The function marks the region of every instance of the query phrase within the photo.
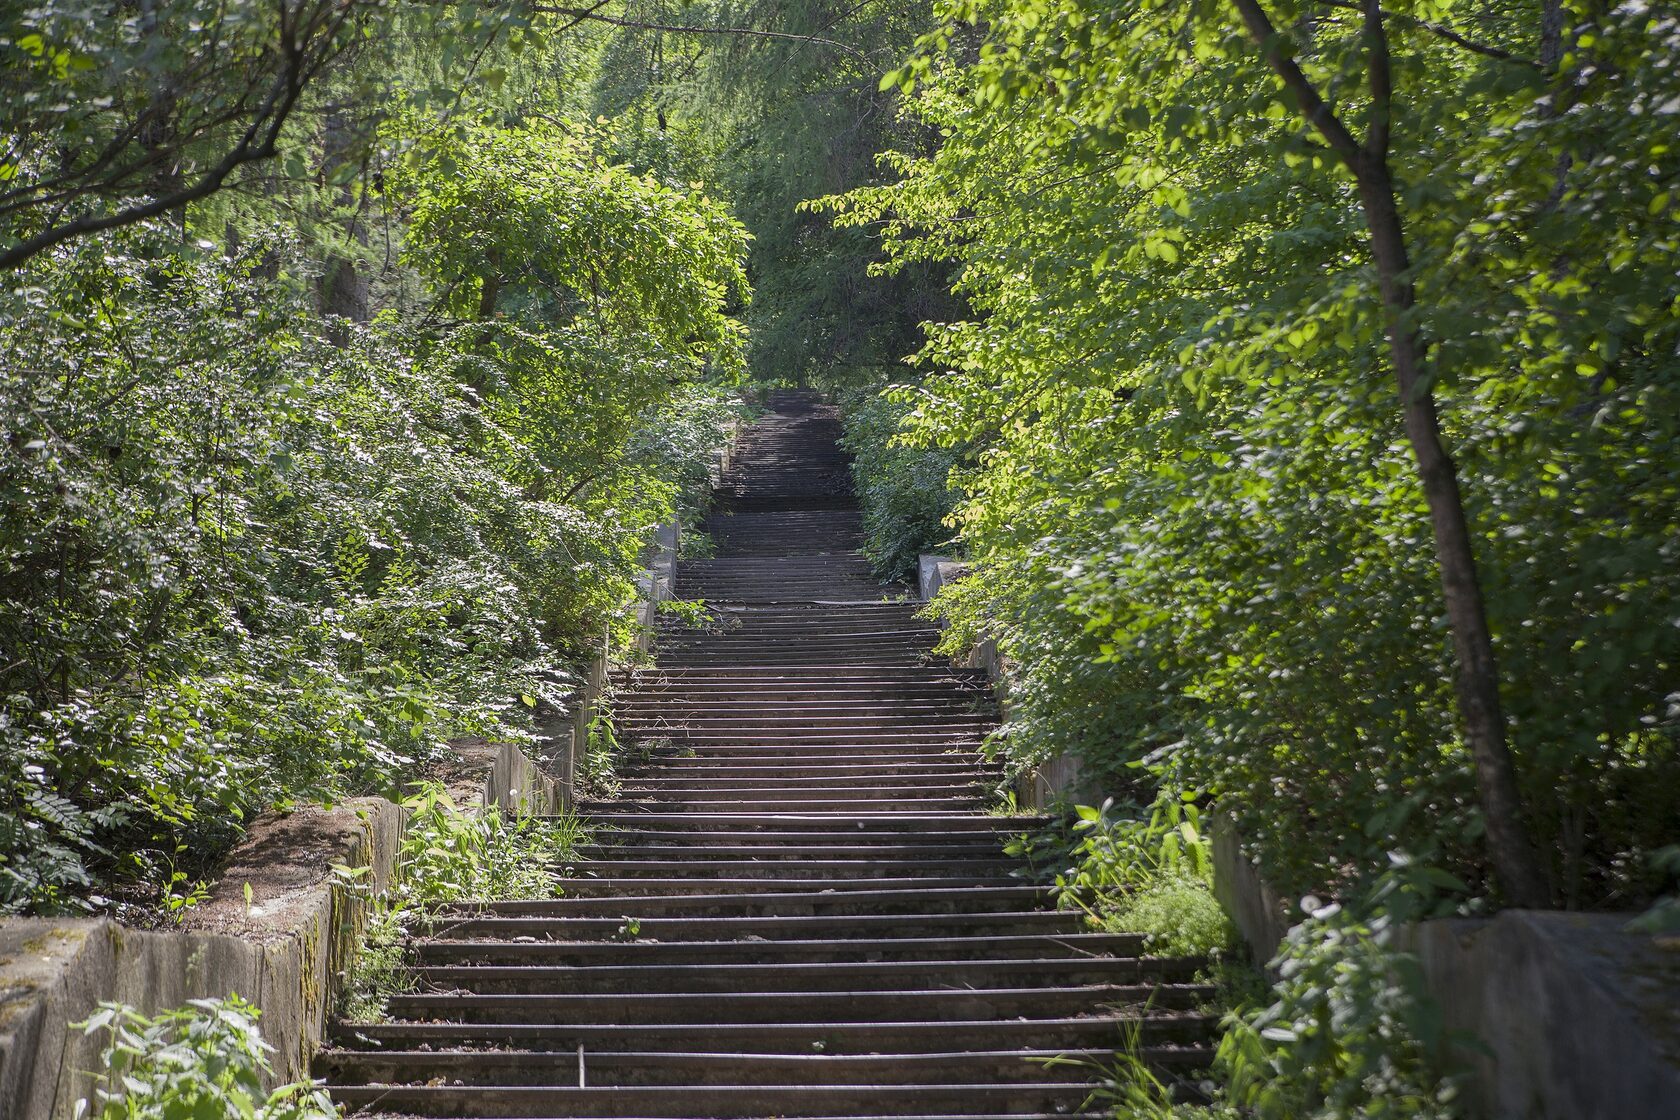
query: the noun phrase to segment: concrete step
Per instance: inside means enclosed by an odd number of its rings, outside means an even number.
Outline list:
[[[581,1044],[588,1053],[663,1050],[690,1052],[721,1048],[766,1053],[878,1054],[956,1049],[1071,1049],[1085,1047],[1118,1048],[1131,1038],[1143,1044],[1203,1042],[1211,1037],[1218,1021],[1216,1016],[1152,1009],[1148,1012],[1036,1019],[920,1021],[833,1021],[775,1024],[587,1024],[412,1022],[335,1025],[331,1038],[338,1048],[373,1049],[439,1049],[450,1046],[506,1047],[573,1052]]]
[[[1130,984],[1149,979],[1166,981],[1189,980],[1205,961],[1120,957],[1095,957],[1086,959],[935,961],[807,963],[734,963],[559,966],[536,964],[504,965],[420,965],[411,973],[423,987],[459,993],[541,995],[553,994],[766,993],[797,992],[887,992],[923,988],[993,989],[997,988],[1058,990],[1070,986]]]
[[[963,779],[979,781],[1002,778],[1001,767],[982,767],[971,763],[928,761],[892,762],[882,761],[866,765],[801,762],[792,763],[730,764],[715,760],[661,759],[620,770],[621,781],[641,784],[692,782],[698,787],[723,787],[736,782],[780,781],[801,783],[807,786],[891,778],[945,782]]]
[[[510,916],[488,911],[461,911],[424,918],[414,923],[415,934],[447,938],[555,941],[634,941],[639,938],[663,941],[693,939],[738,940],[750,943],[777,938],[804,940],[819,936],[830,939],[938,937],[948,935],[1064,935],[1084,932],[1085,920],[1076,912],[1047,910],[1003,910],[988,912],[911,912],[888,914],[796,914],[739,916],[717,915],[643,916],[640,912],[622,909],[619,914],[605,917],[557,916]]]
[[[813,785],[887,779],[945,782],[964,780],[990,782],[1003,777],[1001,768],[977,766],[960,762],[914,761],[879,762],[869,765],[824,764],[807,762],[782,763],[771,761],[737,763],[721,760],[657,757],[653,760],[622,770],[621,781],[643,783],[673,783],[688,782],[718,788],[737,782],[792,781]]]
[[[1000,776],[1001,768],[985,761],[974,751],[952,750],[904,751],[887,753],[811,752],[793,748],[756,751],[745,757],[717,756],[706,748],[669,746],[650,749],[643,760],[622,770],[623,778],[644,774],[677,777],[707,775],[723,780],[738,776],[853,774],[972,774],[983,777]]]
[[[389,1084],[414,1084],[440,1080],[452,1086],[554,1085],[627,1086],[811,1086],[916,1085],[952,1083],[1087,1081],[1092,1067],[1113,1064],[1113,1049],[1017,1049],[878,1054],[794,1054],[723,1052],[627,1051],[594,1052],[511,1050],[457,1052],[326,1050],[315,1059],[314,1075],[335,1083],[362,1081]],[[1157,1068],[1198,1069],[1210,1063],[1212,1050],[1208,1047],[1160,1045],[1139,1054]]]
[[[820,991],[566,994],[500,994],[411,992],[390,996],[386,1008],[394,1019],[430,1021],[571,1023],[606,1021],[625,1023],[764,1023],[845,1020],[1059,1018],[1110,1008],[1135,1011],[1145,1006],[1187,1011],[1212,995],[1211,986],[1189,984],[1119,983],[1041,988],[928,988],[887,991]]]
[[[805,804],[812,801],[861,800],[887,800],[901,805],[911,801],[948,800],[974,801],[984,799],[984,791],[973,781],[932,783],[900,779],[884,779],[865,784],[856,780],[812,785],[799,782],[739,779],[721,787],[680,780],[673,782],[639,781],[626,779],[621,785],[617,800],[642,804],[653,802],[680,802],[686,807],[709,807],[718,802],[772,802]]]
[[[771,798],[699,801],[676,798],[647,798],[640,801],[613,801],[611,812],[617,815],[632,814],[639,810],[652,814],[686,813],[696,815],[709,815],[719,812],[745,812],[766,811],[784,813],[825,814],[835,817],[882,812],[920,815],[930,812],[980,812],[988,807],[989,799],[978,795],[967,798],[919,798],[912,800],[897,800],[887,796],[796,800]],[[579,802],[579,811],[587,815],[595,814],[597,803]]]
[[[848,844],[849,834],[829,843],[765,841],[755,844],[742,842],[740,837],[724,837],[691,841],[644,842],[642,837],[626,837],[624,843],[586,846],[579,851],[579,861],[591,866],[621,863],[640,865],[646,861],[669,861],[704,867],[755,866],[768,862],[798,862],[802,864],[840,866],[853,863],[872,867],[915,866],[951,866],[981,863],[1021,867],[1021,861],[1004,856],[993,841],[961,843]]]
[[[657,879],[682,878],[688,881],[746,880],[751,879],[805,882],[818,879],[867,881],[940,879],[944,880],[1009,879],[1019,864],[1002,856],[933,860],[878,858],[846,860],[814,860],[806,857],[727,859],[709,853],[673,860],[666,852],[644,858],[584,859],[566,865],[571,878],[629,879],[653,878]],[[1015,882],[1032,880],[1014,877]]]
[[[629,895],[645,897],[711,896],[726,892],[741,895],[818,891],[828,894],[855,893],[873,890],[925,888],[930,890],[1005,887],[1026,882],[1005,874],[981,877],[964,874],[949,876],[928,875],[889,877],[815,877],[799,875],[715,876],[591,876],[576,867],[571,875],[556,880],[563,897],[574,899],[595,899]]]
[[[988,722],[972,721],[925,729],[912,728],[847,730],[814,726],[807,729],[789,728],[750,729],[746,728],[637,728],[632,738],[663,739],[690,745],[738,747],[804,745],[835,748],[854,747],[890,751],[928,746],[973,745],[979,743],[996,726]]]
[[[885,858],[899,852],[906,858],[933,858],[932,853],[992,857],[999,853],[1005,840],[993,834],[956,832],[946,833],[860,834],[855,830],[820,833],[804,832],[788,834],[763,831],[660,829],[639,830],[623,829],[598,835],[594,851],[630,854],[659,851],[677,854],[741,852],[755,857],[844,858],[846,853]]]
[[[733,941],[587,942],[509,941],[494,939],[425,939],[414,942],[408,952],[420,963],[544,964],[647,963],[705,964],[710,963],[827,963],[861,961],[935,961],[985,959],[1044,959],[1142,955],[1145,937],[1133,934],[1071,933],[1064,934],[874,938],[836,938]]]
[[[512,1087],[480,1088],[445,1086],[326,1086],[331,1097],[342,1106],[433,1117],[512,1117],[691,1118],[721,1120],[756,1117],[928,1116],[948,1112],[966,1117],[993,1114],[1013,1116],[1074,1112],[1088,1095],[1085,1086],[1075,1082],[958,1085],[815,1086],[712,1086]]]
[[[838,823],[832,814],[754,812],[702,814],[617,813],[604,811],[590,815],[591,824],[615,828],[630,828],[641,832],[694,830],[744,832],[771,831],[802,840],[810,833],[841,833],[855,840],[886,834],[909,834],[920,837],[929,833],[1004,836],[1045,829],[1056,819],[1041,815],[1008,816],[987,814],[858,813]]]
[[[1021,884],[930,889],[918,884],[899,889],[759,892],[734,893],[727,891],[678,896],[626,894],[611,898],[562,898],[460,903],[441,911],[440,920],[466,916],[585,917],[687,917],[706,916],[719,917],[957,913],[992,912],[1033,908],[1050,900],[1050,888]]]

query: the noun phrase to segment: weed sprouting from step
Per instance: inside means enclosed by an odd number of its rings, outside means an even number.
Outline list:
[[[1201,1104],[1190,1098],[1207,1098],[1207,1087],[1164,1078],[1152,1067],[1140,1045],[1137,1028],[1131,1027],[1123,1044],[1109,1059],[1096,1061],[1072,1057],[1056,1057],[1043,1062],[1047,1068],[1062,1066],[1082,1067],[1091,1071],[1092,1088],[1080,1111],[1101,1113],[1116,1120],[1240,1120],[1236,1109],[1220,1104]]]
[[[390,997],[413,990],[415,981],[408,969],[406,946],[409,920],[416,912],[383,904],[376,904],[340,993],[336,1012],[338,1017],[350,1023],[376,1023],[386,1020],[386,1008]]]
[[[586,842],[587,830],[578,818],[564,814],[556,817],[510,816],[493,806],[476,813],[463,812],[441,786],[425,784],[403,803],[413,813],[400,848],[402,879],[396,895],[406,905],[426,908],[472,900],[556,897],[560,893],[554,870],[556,863],[577,859],[579,842]]]
[[[585,751],[578,763],[576,778],[578,796],[582,798],[608,798],[617,795],[619,788],[617,773],[625,749],[617,734],[613,712],[609,701],[603,699],[589,724]]]
[[[715,628],[720,619],[709,611],[706,601],[702,599],[666,599],[658,602],[657,611],[660,616],[669,616],[688,629],[706,630]]]

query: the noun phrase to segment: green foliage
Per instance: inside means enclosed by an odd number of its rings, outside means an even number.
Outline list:
[[[707,628],[714,620],[704,600],[694,599],[666,599],[658,602],[656,609],[659,614],[673,617],[686,628],[695,629]]]
[[[918,321],[947,316],[952,306],[941,267],[915,267],[889,280],[870,282],[866,271],[879,252],[873,238],[859,231],[835,228],[800,205],[811,197],[886,180],[892,173],[876,165],[877,151],[902,145],[930,152],[937,137],[890,111],[895,96],[879,89],[879,72],[908,50],[929,24],[929,7],[920,1],[857,5],[827,0],[777,6],[744,4],[734,0],[637,4],[634,16],[673,26],[741,29],[768,34],[687,34],[633,27],[616,30],[599,43],[590,114],[612,118],[619,152],[631,165],[684,181],[702,177],[723,191],[754,239],[750,268],[757,295],[745,318],[754,336],[750,359],[754,377],[768,383],[815,382],[832,386],[880,382],[915,344]]]
[[[477,125],[434,137],[410,127],[392,130],[408,152],[388,184],[410,212],[406,261],[445,292],[445,306],[463,317],[500,318],[486,341],[495,342],[510,384],[532,414],[546,415],[549,401],[564,400],[600,428],[608,416],[618,420],[660,400],[659,391],[709,366],[728,377],[741,368],[744,337],[741,325],[724,313],[727,303],[746,301],[745,232],[727,211],[700,191],[685,191],[605,162],[597,139],[574,128],[532,122],[516,130]],[[571,444],[553,432],[550,454],[564,454]],[[587,444],[570,452],[586,456],[598,449]]]
[[[1360,203],[1339,163],[1312,139],[1231,8],[1128,0],[989,0],[941,5],[942,26],[896,79],[917,119],[947,137],[936,156],[894,156],[902,181],[827,201],[843,225],[883,229],[891,268],[949,261],[974,316],[929,325],[921,384],[893,391],[911,445],[960,451],[954,519],[975,574],[945,593],[950,649],[989,633],[1017,671],[1006,750],[1023,763],[1072,749],[1108,776],[1132,776],[1135,761],[1223,799],[1283,890],[1335,887],[1376,873],[1392,849],[1427,851],[1481,895],[1489,890],[1471,763],[1461,738],[1432,532],[1400,422]],[[1393,160],[1444,428],[1461,477],[1495,640],[1523,804],[1560,903],[1619,906],[1652,893],[1646,858],[1680,810],[1680,743],[1671,694],[1680,648],[1680,386],[1671,356],[1680,339],[1670,211],[1680,163],[1663,114],[1680,48],[1680,25],[1668,14],[1569,9],[1558,64],[1540,63],[1538,1],[1493,24],[1456,11],[1385,6],[1395,76]],[[1374,109],[1356,83],[1368,46],[1357,24],[1307,4],[1277,7],[1308,81],[1337,88],[1338,112],[1364,130]],[[1472,52],[1439,33],[1441,27],[1494,49]]]
[[[610,706],[604,701],[599,704],[588,726],[584,756],[578,761],[577,776],[580,790],[588,791],[589,796],[614,796],[618,788],[617,767],[624,748],[616,736],[616,726]]]
[[[376,1023],[386,1020],[389,997],[412,990],[414,978],[408,967],[406,943],[409,922],[416,912],[383,900],[376,900],[338,994],[336,1014],[351,1023]]]
[[[956,497],[946,484],[957,457],[946,449],[908,446],[894,437],[906,409],[886,395],[855,391],[842,397],[843,447],[851,454],[854,485],[863,513],[866,555],[881,578],[913,580],[919,554],[948,552],[952,533],[944,524]]]
[[[717,209],[599,166],[544,197],[563,207],[616,189],[628,257],[657,242],[685,247],[662,274],[621,265],[600,291],[620,311],[598,323],[562,297],[525,293],[521,316],[487,326],[406,317],[396,309],[363,326],[316,317],[285,264],[300,247],[280,231],[227,257],[181,254],[159,226],[83,243],[0,296],[0,351],[10,372],[0,389],[6,451],[0,457],[0,643],[9,653],[0,674],[0,910],[55,912],[108,905],[113,886],[142,904],[176,871],[197,879],[253,812],[288,801],[394,788],[453,735],[523,736],[534,706],[563,707],[578,659],[606,619],[621,638],[646,533],[692,496],[733,409],[727,391],[696,379],[702,367],[738,364],[739,333],[722,309],[739,291],[740,234]],[[451,232],[422,225],[409,247],[444,249]],[[632,323],[637,307],[662,316],[662,326]],[[532,177],[486,157],[492,172]],[[196,862],[174,867],[181,848]]]
[[[1113,931],[1145,934],[1148,953],[1158,956],[1208,956],[1230,951],[1236,943],[1235,929],[1206,881],[1187,877],[1166,877],[1142,886],[1119,898],[1102,922],[1104,928]]]
[[[1426,996],[1418,960],[1394,947],[1394,933],[1406,919],[1428,915],[1421,907],[1437,893],[1426,868],[1406,864],[1380,881],[1375,899],[1362,902],[1360,909],[1377,916],[1363,920],[1341,905],[1305,900],[1308,918],[1291,930],[1272,965],[1279,975],[1270,1003],[1229,1015],[1218,1057],[1228,1076],[1230,1099],[1264,1120],[1378,1118],[1447,1120],[1460,1115],[1460,1085],[1449,1071],[1447,1043],[1438,1007]]]
[[[1099,807],[1077,806],[1073,828],[1078,837],[1070,854],[1076,865],[1056,880],[1058,891],[1096,902],[1099,907],[1113,902],[1120,894],[1164,880],[1212,881],[1211,840],[1200,830],[1200,814],[1191,796],[1175,796],[1163,792],[1144,817],[1117,812],[1112,798]]]
[[[1631,931],[1648,933],[1671,938],[1676,934],[1680,934],[1680,892],[1668,894],[1658,898],[1649,909],[1631,922],[1628,927]],[[1680,887],[1680,845],[1669,845],[1654,852],[1652,861],[1656,870],[1667,876],[1671,888]]]
[[[371,913],[338,999],[338,1012],[353,1023],[382,1021],[388,999],[412,986],[405,947],[410,925],[439,907],[460,903],[558,896],[558,866],[576,859],[581,848],[591,842],[591,832],[574,813],[542,818],[522,812],[507,814],[494,806],[468,811],[461,808],[440,784],[419,782],[402,804],[411,813],[399,847],[396,878],[388,892],[368,899]],[[367,896],[364,869],[337,868],[347,890]]]
[[[411,815],[399,849],[400,880],[393,897],[398,907],[427,909],[453,902],[552,897],[558,893],[555,863],[576,856],[577,848],[588,841],[586,832],[576,817],[542,818],[523,814],[505,815],[495,805],[471,813],[462,811],[440,784],[422,783],[403,803]]]
[[[544,42],[545,21],[523,4],[464,9],[447,1],[392,5],[369,0],[304,0],[281,9],[260,0],[178,0],[126,18],[102,18],[75,0],[53,0],[13,12],[0,39],[0,133],[9,138],[0,163],[0,271],[82,236],[141,223],[195,204],[214,219],[206,228],[236,241],[242,217],[253,210],[288,213],[333,252],[322,280],[367,240],[361,205],[374,156],[371,121],[399,110],[446,118],[463,102],[463,86],[489,90],[506,82],[507,56]],[[216,196],[246,187],[241,203]],[[482,65],[499,53],[502,65]]]
[[[1010,843],[1005,850],[1038,866],[1048,857],[1057,860],[1054,872],[1045,870],[1061,905],[1081,908],[1095,924],[1112,931],[1144,933],[1148,950],[1157,955],[1216,957],[1234,947],[1234,929],[1211,892],[1211,843],[1200,829],[1200,815],[1191,798],[1163,794],[1146,813],[1130,813],[1109,800],[1100,807],[1077,806],[1071,839],[1024,836]]]
[[[1239,1120],[1240,1114],[1236,1109],[1220,1104],[1207,1105],[1186,1103],[1176,1086],[1163,1080],[1139,1054],[1136,1038],[1132,1038],[1108,1061],[1092,1067],[1095,1084],[1083,1110],[1090,1111],[1095,1106],[1114,1120]]]
[[[218,1000],[192,1000],[185,1006],[149,1017],[124,1004],[103,1001],[98,1012],[79,1025],[89,1035],[105,1031],[109,1044],[102,1050],[103,1082],[92,1099],[79,1102],[78,1115],[98,1120],[197,1120],[206,1116],[222,1120],[329,1120],[340,1115],[325,1093],[302,1081],[265,1092],[264,1079],[273,1072],[268,1056],[273,1050],[262,1038],[256,1022],[260,1011],[237,995]]]

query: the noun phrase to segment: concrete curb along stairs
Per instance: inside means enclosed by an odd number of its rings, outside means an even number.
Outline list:
[[[857,550],[862,537],[833,409],[807,394],[773,393],[770,414],[741,435],[710,522],[717,558],[678,563],[676,593],[706,602],[707,622],[695,630],[661,619],[656,666],[618,679],[615,708],[620,735],[644,748],[613,799],[579,803],[597,827],[597,845],[561,874],[562,898],[461,907],[440,916],[409,946],[416,990],[392,1001],[390,1023],[339,1027],[315,1069],[350,1109],[449,1117],[1023,1117],[1084,1114],[1096,1069],[1132,1039],[1163,1069],[1188,1070],[1207,1063],[1212,1021],[1195,1010],[1209,993],[1191,981],[1197,962],[1143,958],[1137,937],[1086,932],[1078,915],[1057,911],[1001,843],[1036,820],[988,815],[989,794],[999,777],[977,752],[997,713],[983,674],[934,662],[931,631],[901,588],[877,584]]]

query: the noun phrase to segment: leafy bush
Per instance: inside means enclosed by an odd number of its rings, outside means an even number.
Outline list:
[[[541,817],[519,814],[509,816],[493,805],[471,813],[462,811],[442,786],[424,782],[403,803],[411,815],[399,849],[400,879],[393,896],[398,906],[428,908],[459,901],[552,897],[557,891],[555,864],[575,857],[578,847],[587,842],[587,831],[576,816]]]
[[[1185,877],[1169,877],[1144,885],[1118,899],[1103,921],[1104,927],[1113,931],[1145,934],[1147,951],[1158,956],[1204,956],[1229,951],[1235,943],[1234,927],[1205,880]]]
[[[1308,899],[1309,918],[1291,930],[1272,965],[1280,975],[1271,1002],[1229,1015],[1219,1057],[1228,1074],[1230,1098],[1264,1120],[1371,1118],[1449,1120],[1460,1115],[1458,1081],[1449,1074],[1448,1055],[1438,1007],[1427,998],[1417,960],[1393,947],[1392,940],[1399,923],[1391,914],[1362,919],[1338,904],[1320,904]]]
[[[1145,933],[1147,950],[1158,955],[1218,955],[1234,946],[1235,931],[1211,891],[1212,874],[1211,841],[1200,831],[1200,814],[1191,798],[1162,794],[1146,814],[1131,814],[1108,799],[1101,807],[1077,806],[1071,844],[1034,842],[1029,838],[1009,844],[1009,851],[1037,863],[1046,848],[1061,855],[1066,865],[1053,875],[1053,888],[1061,905],[1082,908],[1094,922],[1111,931]]]
[[[590,831],[576,815],[567,813],[545,818],[518,812],[510,816],[494,806],[464,811],[440,784],[420,782],[402,804],[411,813],[399,847],[396,880],[385,894],[368,899],[372,912],[339,996],[339,1013],[353,1022],[371,1022],[383,1019],[388,998],[410,986],[405,949],[408,928],[416,918],[452,903],[552,897],[559,895],[558,866],[576,859],[579,849],[590,842]],[[366,894],[363,872],[340,867],[339,874],[348,890]]]
[[[1,473],[0,696],[0,912],[58,912],[110,905],[112,894],[147,905],[177,869],[192,879],[232,843],[250,814],[286,801],[395,789],[451,736],[522,737],[534,706],[562,706],[579,661],[607,621],[621,639],[647,532],[703,491],[704,468],[736,406],[707,373],[740,369],[740,331],[724,304],[743,299],[740,231],[717,204],[594,162],[580,141],[464,129],[447,153],[414,151],[414,160],[452,158],[462,174],[407,191],[418,212],[405,249],[443,302],[487,278],[447,274],[483,250],[517,276],[495,280],[508,305],[483,323],[389,311],[365,326],[315,315],[286,268],[293,243],[277,233],[221,257],[181,249],[171,230],[143,227],[59,253],[0,295]],[[598,256],[591,299],[546,289],[530,270],[582,251],[592,237],[613,239],[614,254]],[[590,225],[569,229],[470,205],[490,197],[548,216],[588,202]],[[533,177],[530,151],[553,161],[548,177]],[[176,868],[182,850],[200,863]]]
[[[98,1120],[181,1120],[203,1117],[219,1120],[335,1120],[340,1115],[325,1093],[304,1082],[266,1091],[263,1082],[273,1072],[267,1055],[274,1049],[263,1040],[256,1024],[260,1011],[237,995],[218,1000],[192,1000],[185,1006],[148,1017],[126,1005],[108,1002],[80,1026],[89,1034],[105,1031],[110,1041],[102,1052],[104,1085],[78,1104],[78,1115]]]
[[[854,391],[842,397],[843,446],[852,456],[852,471],[863,518],[866,555],[881,578],[914,579],[918,554],[950,551],[952,533],[944,524],[956,497],[947,482],[958,459],[954,453],[941,449],[909,446],[894,439],[906,409],[889,396]]]

